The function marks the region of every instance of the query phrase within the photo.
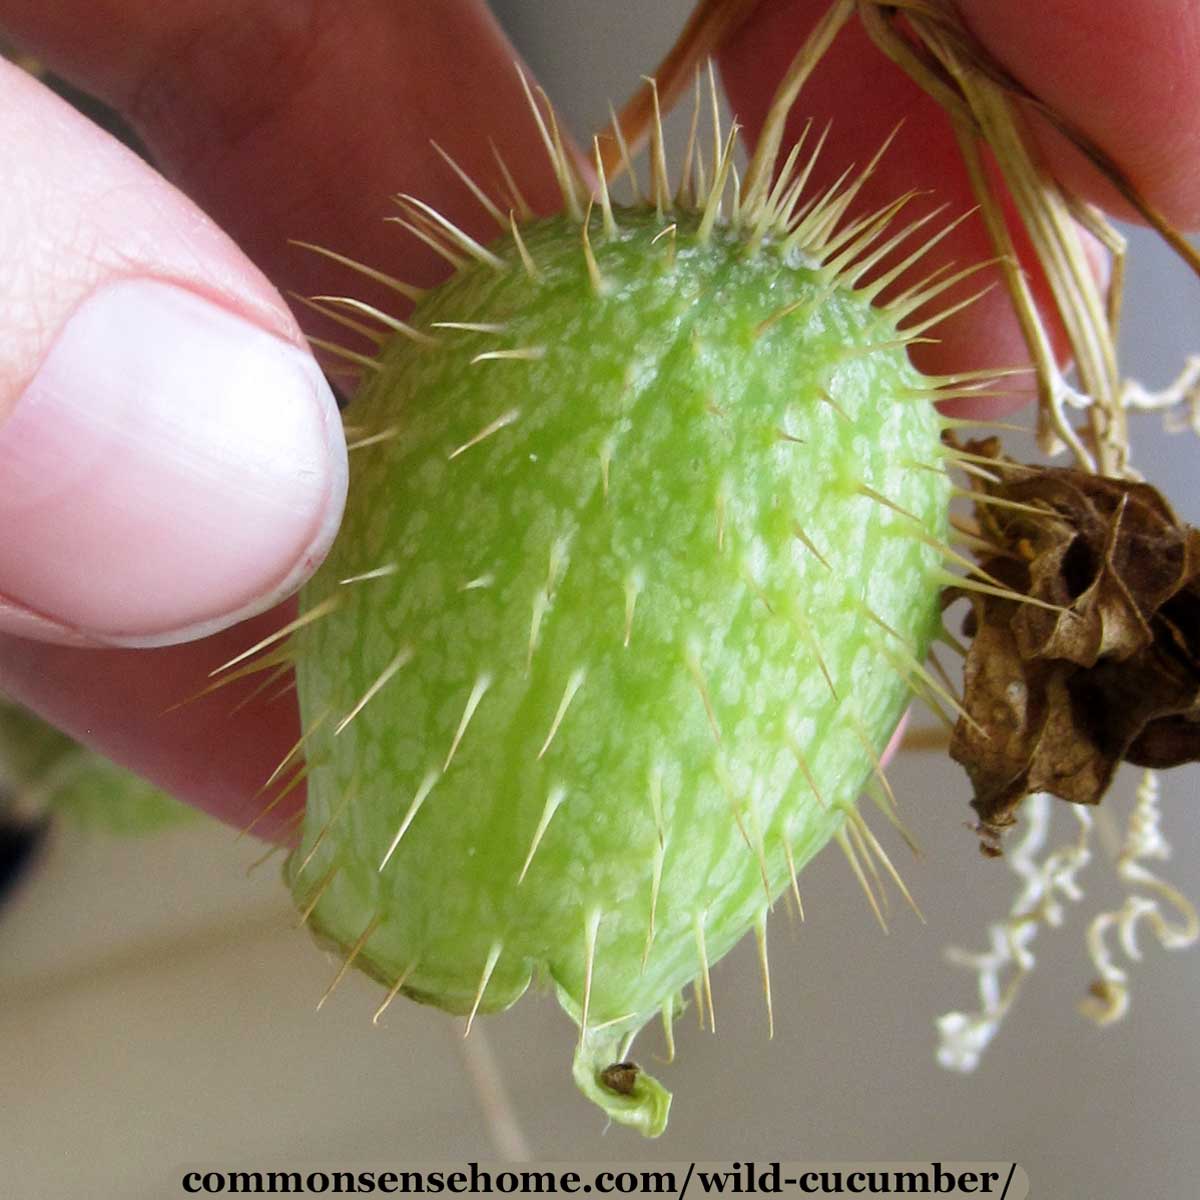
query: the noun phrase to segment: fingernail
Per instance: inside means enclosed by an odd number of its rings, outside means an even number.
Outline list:
[[[0,431],[0,522],[8,530],[0,542],[0,584],[12,622],[0,607],[0,629],[21,623],[21,609],[102,645],[149,646],[199,637],[265,610],[299,586],[323,558],[338,527],[346,489],[346,457],[335,400],[311,356],[195,293],[157,281],[124,280],[99,289],[71,316]]]

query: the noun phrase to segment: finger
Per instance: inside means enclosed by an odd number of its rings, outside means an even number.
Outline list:
[[[0,63],[0,161],[19,164],[0,193],[0,329],[0,566],[0,628],[22,636],[0,638],[0,687],[77,736],[187,799],[240,818],[268,771],[297,736],[295,705],[260,706],[238,726],[228,720],[238,689],[169,718],[162,711],[204,685],[209,671],[278,617],[168,650],[85,651],[26,639],[49,637],[138,646],[194,636],[261,610],[295,587],[319,562],[337,524],[345,482],[344,444],[334,403],[281,299],[231,242],[175,190],[23,74]]]
[[[1021,83],[1090,138],[1127,173],[1144,197],[1181,229],[1200,227],[1200,74],[1195,67],[1200,40],[1200,6],[1149,0],[1125,0],[1118,4],[1097,4],[1089,0],[959,0],[959,7],[973,32]],[[1123,217],[1137,216],[1079,151],[1041,120],[1034,121],[1034,131],[1056,176],[1071,189]]]
[[[0,67],[0,160],[20,164],[0,194],[0,274],[7,282],[0,297],[0,327],[12,332],[0,348],[0,548],[0,627],[32,636],[64,633],[107,645],[149,645],[194,638],[265,610],[295,589],[324,554],[337,527],[345,485],[345,456],[333,398],[277,295],[238,251],[183,198],[135,158],[14,67]]]
[[[974,208],[976,202],[950,126],[936,102],[878,52],[856,20],[843,29],[804,87],[789,123],[788,136],[797,138],[804,122],[812,117],[817,127],[831,126],[830,139],[810,183],[813,192],[832,183],[851,163],[865,164],[895,129],[895,138],[860,194],[855,211],[871,212],[913,189],[923,193],[904,212],[907,221],[944,203],[947,216],[933,230]],[[948,308],[990,284],[989,292],[930,331],[938,344],[913,346],[913,359],[924,372],[935,373],[1027,366],[1029,356],[998,268],[989,266],[940,296],[933,308]],[[810,0],[766,0],[721,54],[722,70],[734,112],[754,142],[779,80],[825,6]],[[959,269],[995,256],[980,217],[968,217],[892,286],[890,295],[911,286],[937,268],[955,264]],[[1030,399],[1032,387],[1013,382],[1008,397],[953,410],[983,417],[1010,411]],[[1018,249],[1036,297],[1043,298],[1049,290],[1030,248],[1018,233]],[[897,253],[898,258],[916,248],[906,243]],[[1063,336],[1054,328],[1057,348],[1062,349]]]
[[[557,209],[558,188],[540,145],[515,66],[517,55],[482,0],[345,0],[337,5],[295,0],[100,0],[84,5],[46,5],[43,0],[0,0],[0,24],[75,82],[119,107],[135,125],[164,171],[203,207],[279,285],[307,293],[330,289],[330,264],[288,245],[288,238],[316,242],[422,286],[444,276],[446,265],[419,241],[382,222],[394,193],[412,192],[475,235],[496,228],[429,143],[434,138],[474,177],[500,195],[501,174],[488,143],[493,140],[535,210]],[[371,295],[354,277],[332,276],[359,296]]]
[[[480,4],[447,3],[430,19],[423,6],[346,4],[345,42],[322,54],[287,53],[286,5],[246,4],[229,14],[224,45],[213,28],[198,30],[191,44],[174,28],[180,51],[161,65],[159,83],[139,85],[137,66],[121,56],[161,22],[205,6],[101,3],[78,11],[74,25],[43,6],[0,0],[0,19],[21,20],[26,42],[83,83],[140,113],[139,125],[162,159],[178,164],[178,175],[251,246],[276,277],[301,290],[331,290],[323,265],[284,246],[285,236],[305,237],[397,273],[397,235],[379,222],[385,195],[400,188],[428,197],[462,226],[479,232],[480,210],[464,189],[427,146],[431,131],[480,180],[496,176],[486,141],[494,137],[529,201],[540,210],[558,206],[556,191],[514,71],[512,51]],[[240,629],[194,646],[114,658],[25,645],[19,658],[0,646],[0,680],[30,702],[35,691],[39,711],[181,796],[241,823],[264,803],[253,794],[300,734],[294,698],[263,696],[241,708],[235,725],[222,720],[239,701],[237,685],[163,725],[161,710],[204,685],[208,671],[258,639]],[[431,278],[443,269],[410,240],[402,250],[411,279]],[[119,664],[120,704],[96,681]],[[302,783],[271,816],[279,815],[303,798]],[[213,129],[223,125],[241,132],[224,146]],[[255,16],[276,34],[252,37]],[[354,138],[344,128],[347,110],[358,115]],[[169,97],[152,106],[145,98],[157,91]],[[310,47],[333,35],[316,30]],[[108,37],[114,20],[122,34]],[[258,829],[270,833],[270,817]]]

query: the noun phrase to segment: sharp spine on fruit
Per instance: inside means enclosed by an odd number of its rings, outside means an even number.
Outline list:
[[[505,334],[509,328],[505,323],[491,322],[471,322],[437,321],[431,323],[431,328],[448,329],[461,331],[500,335]]]
[[[528,675],[531,669],[533,657],[538,643],[541,624],[550,602],[550,597],[547,589],[543,587],[535,595],[533,600],[525,668],[525,674]]]
[[[399,671],[413,659],[413,650],[409,647],[405,647],[391,660],[354,706],[339,722],[334,731],[335,737],[340,735],[363,710],[366,706]]]
[[[656,934],[656,915],[665,858],[665,844],[661,830],[653,853],[649,915],[646,938],[641,959],[641,970],[644,971]]]
[[[645,204],[631,154],[622,130],[620,122],[610,102],[609,107],[611,127],[620,152],[624,172],[629,181],[633,195],[634,205],[639,207]]]
[[[649,244],[654,245],[664,238],[668,239],[668,247],[667,266],[673,268],[676,262],[677,246],[677,223],[673,222],[656,233]]]
[[[339,586],[347,586],[376,579],[388,577],[397,573],[399,569],[399,563],[391,562],[382,566],[354,575],[343,578],[337,581]]]
[[[518,876],[517,885],[521,884],[526,876],[535,854],[539,847],[550,822],[557,810],[566,799],[566,788],[561,785],[555,785],[549,793],[528,851]]]
[[[320,337],[309,335],[305,338],[315,350],[326,352],[356,365],[364,369],[376,372],[382,370],[382,364],[375,358]]]
[[[386,340],[386,335],[348,316],[331,305],[322,302],[327,297],[319,296],[306,297],[289,289],[287,293],[290,298],[302,304],[309,309],[360,335],[378,347]]]
[[[262,795],[283,773],[296,757],[306,742],[316,734],[330,714],[331,710],[327,707],[320,714],[305,730],[283,757],[256,792],[254,798]],[[249,828],[242,832],[248,832]]]
[[[666,162],[663,128],[656,80],[643,76],[643,80],[650,86],[653,115],[650,126],[651,148],[650,156],[652,193],[657,215],[660,220],[665,213],[672,211],[671,192]]]
[[[417,301],[424,296],[426,290],[406,283],[346,256],[309,242],[292,239],[291,244],[315,253],[350,269],[374,281],[412,301]]]
[[[461,585],[458,590],[462,592],[473,590],[486,589],[492,587],[495,582],[495,578],[494,574],[489,572],[481,576],[476,577]]]
[[[852,164],[828,187],[810,200],[802,207],[792,228],[782,243],[782,250],[786,255],[798,252],[819,259],[821,249],[831,228],[835,227],[845,209],[841,203],[843,185],[855,170]]]
[[[915,344],[935,344],[937,339],[906,335],[901,337],[858,346],[847,344],[840,347],[836,356],[838,361],[847,361],[880,353],[905,350]]]
[[[272,857],[284,850],[285,846],[281,843],[271,846],[256,858],[247,866],[245,874],[248,878],[253,874]],[[303,818],[304,814],[302,808],[286,822],[283,829],[288,832],[294,832],[297,825]]]
[[[992,506],[1025,513],[1044,520],[1050,510],[993,495],[977,489],[954,486],[951,490],[953,495],[968,498],[974,503],[991,504]]]
[[[413,327],[406,323],[383,312],[374,306],[353,298],[328,295],[319,295],[310,298],[315,302],[348,308],[380,323],[388,330],[418,344],[430,346],[438,345],[438,339]],[[373,338],[377,336],[369,331],[367,335]]]
[[[630,643],[636,602],[644,586],[644,578],[640,570],[635,570],[627,574],[624,585],[625,605],[625,616],[623,646],[628,649]]]
[[[519,420],[522,414],[520,408],[513,408],[501,415],[484,427],[466,442],[458,446],[448,454],[448,461],[452,461],[467,451],[496,433]]]
[[[798,521],[793,521],[793,532],[796,537],[816,558],[826,570],[831,571],[831,566],[815,545]]]
[[[791,892],[796,904],[799,918],[802,923],[805,919],[804,908],[798,886],[798,874],[791,843],[791,831],[785,830],[782,840],[789,872]]]
[[[888,933],[888,928],[875,896],[867,880],[852,844],[848,838],[843,827],[838,829],[833,836],[846,857],[855,876],[858,881],[879,924],[884,933]]]
[[[599,453],[602,488],[602,497],[606,502],[609,492],[611,463],[614,451],[613,441],[609,439],[602,444]]]
[[[529,279],[534,282],[539,282],[541,274],[526,245],[520,233],[514,214],[510,212],[509,216],[511,233],[521,259],[523,267]]]
[[[350,948],[345,959],[330,984],[315,1006],[318,1013],[342,981],[369,939],[378,927],[382,920],[382,915],[376,914],[371,919],[357,939]]]
[[[505,216],[498,207],[483,190],[443,147],[431,139],[430,143],[434,149],[471,192],[485,210],[498,225],[501,230],[507,229],[507,222]]]
[[[273,703],[297,688],[297,681],[295,675],[282,687],[273,693],[264,700],[264,706]],[[236,705],[230,712],[231,717],[237,710]]]
[[[276,667],[236,704],[228,711],[231,718],[241,711],[286,675],[294,667],[290,654],[286,660],[279,663]],[[293,677],[290,686],[295,686]]]
[[[524,197],[494,140],[488,137],[489,146],[496,161],[509,193],[509,197],[512,201],[515,212],[519,214],[522,221],[531,221],[535,215],[532,208]],[[510,223],[513,217],[510,211]]]
[[[396,850],[401,840],[421,806],[440,777],[440,773],[434,769],[430,769],[424,777],[407,810],[402,822],[381,861],[377,870],[381,872],[385,869]]]
[[[679,174],[679,183],[676,192],[676,204],[687,209],[694,209],[698,192],[693,186],[692,168],[697,149],[697,136],[701,103],[700,76],[698,67],[694,75],[694,89],[693,104],[688,133]]]
[[[763,989],[767,1012],[768,1028],[768,1038],[773,1040],[774,1030],[774,1023],[769,962],[767,949],[766,926],[767,909],[763,909],[755,920],[754,929]]]
[[[306,902],[298,922],[298,927],[306,924],[323,896],[330,886],[341,867],[340,862],[334,862],[317,883],[313,893]]]
[[[399,994],[407,980],[419,964],[419,958],[413,960],[403,971],[387,993],[384,1000],[375,1011],[371,1019],[373,1025],[377,1026],[388,1007]]]
[[[812,126],[812,120],[808,119],[793,145],[768,194],[761,206],[753,226],[746,238],[747,247],[752,251],[757,248],[770,231],[780,227],[780,204],[795,177],[795,163]]]
[[[336,610],[342,602],[343,597],[334,593],[308,611],[266,637],[209,673],[210,678],[222,673],[251,657]]]
[[[969,723],[982,736],[986,738],[986,733],[963,707],[952,691],[943,687],[931,676],[918,659],[910,643],[869,605],[859,598],[857,605],[864,614],[898,643],[898,648],[894,648],[883,642],[877,643],[879,649],[902,674],[915,674],[925,686],[933,691],[953,707],[957,714]]]
[[[941,569],[936,569],[930,574],[946,587],[953,587],[988,595],[993,595],[1016,603],[1027,604],[1050,611],[1064,613],[1071,610],[1037,598],[1032,596],[1005,588],[993,587],[971,578],[957,575]]]
[[[570,704],[586,679],[586,669],[581,667],[575,669],[570,675],[549,730],[537,756],[539,761],[544,757],[559,729],[562,721]]]
[[[472,365],[487,361],[498,361],[513,360],[536,361],[542,359],[546,352],[545,347],[523,347],[519,348],[489,351],[475,355],[470,361]]]
[[[576,188],[575,170],[563,147],[553,108],[542,89],[536,89],[545,101],[553,137],[548,127],[524,72],[518,68],[518,75],[562,195],[565,210],[570,219],[577,223],[581,220],[582,214]]]
[[[904,291],[883,306],[883,310],[889,314],[899,329],[903,320],[927,303],[958,283],[983,269],[996,265],[996,259],[989,259],[974,264],[953,274],[943,278],[931,276],[924,281]]]
[[[885,918],[891,915],[890,901],[874,859],[858,827],[847,817],[842,827],[854,849],[856,854],[865,865],[879,897],[881,908]],[[843,812],[853,807],[850,803],[841,806]]]
[[[694,914],[693,925],[701,971],[697,981],[701,996],[707,1009],[710,1032],[715,1033],[715,1015],[708,956],[706,946],[704,922],[707,916],[707,912]]]
[[[359,438],[347,443],[347,452],[349,453],[389,441],[399,436],[401,430],[398,425],[391,425],[376,433]]]
[[[851,490],[857,494],[866,498],[904,517],[920,526],[922,522],[915,514],[861,481],[859,481]]]
[[[452,246],[448,245],[437,226],[432,224],[417,210],[405,209],[415,220],[410,220],[399,217],[384,217],[386,223],[399,225],[431,249],[450,265],[454,270],[459,271],[466,267],[470,259],[456,251]]]
[[[404,193],[399,196],[399,202],[410,210],[418,212],[446,237],[451,244],[476,261],[500,273],[506,272],[508,268],[504,260],[481,244],[430,205],[408,194]]]
[[[713,228],[722,215],[722,200],[728,178],[733,167],[733,159],[739,127],[735,122],[731,127],[725,144],[719,156],[713,183],[705,202],[700,224],[695,235],[698,243],[704,246],[709,242]]]
[[[605,173],[604,160],[600,153],[600,139],[599,135],[592,138],[592,154],[595,162],[596,178],[600,200],[600,213],[604,221],[604,235],[608,238],[614,238],[617,234],[617,221],[612,212],[612,198],[608,192],[608,177]]]
[[[650,908],[647,936],[643,951],[641,966],[643,971],[655,936],[656,928],[656,910],[664,860],[666,843],[662,796],[663,770],[661,764],[655,764],[649,771],[649,792],[651,809],[655,824],[656,844],[652,873]]]
[[[1037,473],[1041,468],[1028,464],[1005,461],[1001,462],[987,456],[971,453],[959,447],[947,445],[941,445],[936,452],[939,456],[955,462],[966,462],[1016,472]]]
[[[298,878],[306,869],[317,853],[333,825],[340,817],[357,794],[359,783],[359,777],[356,773],[337,806],[333,810],[318,832],[309,850],[295,871],[293,878]]]
[[[952,464],[953,468],[961,471],[967,476],[980,479],[988,483],[996,485],[1003,483],[1000,476],[992,471],[983,468],[977,465],[963,461],[957,461]],[[947,469],[943,467],[943,471],[949,478]]]
[[[790,730],[786,728],[785,736],[788,746],[796,760],[805,780],[822,810],[826,812],[830,811],[829,805],[823,795],[817,784],[804,752],[797,738]]]
[[[479,675],[475,681],[470,692],[442,769],[443,773],[448,770],[467,728],[483,697],[492,684],[492,676],[486,672]]]
[[[601,272],[591,245],[589,228],[591,219],[594,201],[589,199],[587,210],[581,224],[581,239],[585,261],[593,294],[602,295],[607,289],[607,284]]]
[[[755,579],[748,563],[743,562],[739,573],[742,579],[771,616],[776,616],[776,611],[762,587]]]
[[[720,553],[724,548],[726,524],[726,512],[728,501],[728,489],[726,484],[722,483],[717,492],[715,501],[716,513],[716,532],[717,548]]]
[[[799,311],[805,311],[806,317],[809,311],[818,306],[822,296],[801,295],[769,313],[753,330],[753,335],[756,340],[782,320]]]
[[[910,339],[918,338],[929,330],[974,304],[998,285],[994,282],[978,290],[962,300],[946,307],[933,315],[911,326],[901,328],[900,332]]]
[[[915,219],[883,241],[878,241],[870,247],[870,251],[856,261],[843,272],[842,279],[848,286],[852,286],[867,299],[873,299],[886,284],[892,281],[927,252],[929,244],[923,244],[908,256],[899,270],[890,270],[881,286],[877,280],[860,288],[859,283],[863,276],[885,259],[904,241],[914,233],[945,211],[946,205],[941,205]],[[938,241],[948,230],[937,236]]]
[[[873,744],[859,715],[851,710],[849,714],[852,726],[858,739],[871,760],[873,773],[894,807],[897,803],[894,792],[884,770],[881,756]]]
[[[926,923],[924,916],[911,894],[903,879],[868,824],[854,806],[847,806],[847,817],[858,830],[861,837],[869,849],[876,857],[891,877],[904,898],[922,923]]]
[[[857,259],[878,243],[897,215],[918,193],[909,191],[872,213],[850,224],[830,238],[823,248],[821,273],[829,282],[848,282],[851,275],[856,275],[859,269]]]
[[[755,856],[760,872],[761,879],[768,906],[771,902],[770,886],[764,850],[761,844],[761,832],[756,844],[747,828],[737,797],[733,782],[722,759],[718,756],[714,761],[714,771],[725,793],[736,825],[743,841],[750,852]],[[754,819],[752,801],[746,805],[751,812],[752,821]]]
[[[808,643],[817,661],[818,666],[835,704],[840,704],[841,700],[834,683],[820,644],[810,623],[802,611],[793,605],[790,610],[791,615],[804,638]]]
[[[588,1031],[591,997],[598,930],[602,917],[602,912],[598,909],[592,909],[585,918],[584,939],[585,961],[584,987],[581,1011],[579,1043],[581,1046]]]
[[[899,132],[902,123],[897,121],[867,164],[844,190],[839,190],[836,196],[827,195],[818,202],[814,213],[827,205],[828,213],[815,220],[811,237],[820,238],[811,249],[823,258],[831,244],[838,245],[833,232],[869,178]]]
[[[279,677],[280,668],[285,671],[293,665],[295,660],[294,646],[290,640],[286,640],[270,654],[225,673],[220,678],[162,710],[160,715],[165,716],[230,685],[263,671],[272,670],[272,675],[258,685],[239,703],[239,707],[246,704]]]
[[[827,121],[814,147],[809,153],[804,165],[792,178],[781,205],[780,223],[777,228],[780,234],[789,234],[797,230],[804,215],[816,202],[816,198],[797,209],[797,204],[801,196],[806,190],[809,179],[821,155],[832,128],[832,121]]]
[[[490,979],[503,949],[502,941],[496,940],[490,948],[483,969],[480,980],[464,1030],[464,1037],[468,1036]]]
[[[684,656],[685,664],[701,697],[713,737],[719,747],[722,741],[721,733],[710,695],[695,648],[689,645],[685,650]]]

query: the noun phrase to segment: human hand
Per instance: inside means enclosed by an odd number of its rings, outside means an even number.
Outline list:
[[[288,607],[228,626],[297,585],[312,567],[336,525],[340,453],[329,398],[307,365],[298,331],[276,293],[178,193],[14,71],[0,73],[0,136],[6,161],[22,163],[15,185],[0,199],[0,266],[15,286],[5,290],[0,328],[18,330],[17,344],[0,355],[0,510],[24,506],[15,534],[5,535],[24,575],[0,561],[0,594],[10,603],[0,641],[0,686],[170,790],[243,825],[260,806],[259,784],[299,737],[294,703],[288,698],[232,710],[251,685],[231,687],[163,716],[213,669],[279,625]],[[404,246],[381,220],[387,196],[401,189],[421,195],[470,232],[486,233],[486,218],[428,146],[434,137],[478,179],[495,175],[487,144],[490,135],[539,210],[555,207],[557,193],[512,67],[515,54],[480,2],[140,0],[49,6],[34,0],[0,0],[0,26],[80,86],[100,95],[131,118],[165,172],[235,239],[277,286],[305,292],[330,290],[328,266],[286,245],[302,236],[421,284],[442,268],[422,246]],[[306,399],[261,396],[252,427],[262,436],[263,457],[245,470],[292,491],[274,532],[249,520],[244,479],[227,478],[204,495],[228,515],[188,525],[167,506],[138,514],[152,537],[113,537],[130,506],[105,519],[84,473],[72,507],[30,500],[4,458],[28,387],[85,296],[128,278],[167,280],[246,318],[310,382]],[[1179,50],[1188,30],[1143,27],[1123,13],[1092,14],[1065,0],[1031,9],[1019,33],[982,3],[963,6],[996,53],[1075,116],[1182,223],[1195,218],[1200,87]],[[862,202],[879,204],[916,185],[961,212],[972,205],[941,112],[852,30],[846,31],[805,91],[801,108],[821,121],[832,116],[838,140],[822,164],[824,179],[874,150],[901,114],[909,118]],[[778,76],[825,0],[766,0],[721,57],[734,109],[753,135]],[[944,339],[927,370],[1012,365],[1026,358],[1006,302],[998,290],[938,331]],[[80,649],[47,640],[62,633],[31,621],[31,607],[95,642],[148,645],[222,631],[161,649]],[[981,229],[962,226],[924,265],[988,256]],[[178,438],[157,444],[149,477],[216,427],[174,426]],[[81,539],[92,560],[62,553],[57,534],[89,510],[95,537]],[[1096,41],[1140,36],[1130,71],[1112,71],[1113,55],[1096,55]],[[175,381],[156,395],[162,411],[183,416],[195,407]],[[78,442],[86,390],[69,405],[58,434]],[[276,837],[300,800],[300,788],[260,832]],[[230,534],[262,534],[253,554],[228,545]],[[39,598],[21,587],[35,575],[51,590]],[[205,372],[219,373],[219,356],[199,353]],[[306,454],[315,474],[302,480],[296,467]],[[1153,79],[1136,69],[1153,53]],[[1200,18],[1183,14],[1194,42]],[[145,352],[137,341],[108,353]],[[1082,96],[1090,107],[1080,114],[1070,103]]]
[[[1150,0],[1118,4],[1097,4],[1084,0],[956,0],[968,28],[1012,75],[1106,152],[1168,220],[1183,229],[1200,227],[1200,79],[1195,70],[1195,49],[1200,39],[1200,10],[1194,5],[1167,5]],[[830,120],[837,147],[813,186],[830,182],[847,162],[866,162],[901,119],[904,123],[859,199],[867,212],[912,189],[934,192],[906,210],[906,217],[944,202],[948,217],[964,213],[976,204],[950,125],[934,100],[878,53],[856,20],[841,33],[803,89],[784,143],[796,136],[810,116],[818,128]],[[751,139],[756,138],[778,79],[827,5],[826,0],[762,0],[749,21],[727,43],[720,60],[731,104]],[[1005,289],[997,286],[966,310],[936,328],[937,344],[914,347],[913,358],[929,373],[1023,365],[1029,358]],[[1035,117],[1030,129],[1049,169],[1070,189],[1119,218],[1137,220],[1137,215],[1066,138]],[[981,220],[964,221],[919,267],[916,277],[952,260],[962,268],[994,254]],[[1048,310],[1048,287],[1026,239],[1017,236],[1017,248],[1038,302]],[[999,267],[977,273],[940,299],[946,307],[1000,277]],[[1086,234],[1083,243],[1098,277],[1107,278],[1107,256]],[[972,415],[997,416],[1014,404],[973,404]]]

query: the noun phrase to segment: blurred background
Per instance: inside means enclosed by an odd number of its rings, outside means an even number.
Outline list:
[[[978,1007],[974,975],[945,963],[945,946],[986,949],[989,924],[1007,911],[1018,885],[1003,863],[982,860],[970,830],[966,776],[942,755],[912,752],[888,768],[906,820],[924,850],[915,862],[894,836],[884,840],[928,918],[925,925],[897,904],[884,937],[836,848],[825,851],[802,875],[807,921],[791,922],[780,907],[771,927],[776,1036],[769,1041],[753,945],[743,945],[713,971],[718,1034],[700,1032],[690,1011],[676,1026],[677,1061],[654,1071],[676,1095],[669,1132],[657,1143],[613,1127],[574,1090],[569,1071],[575,1031],[550,997],[530,995],[510,1013],[482,1021],[464,1047],[461,1021],[400,1001],[374,1029],[375,985],[350,977],[318,1014],[314,1008],[338,965],[299,931],[274,858],[247,874],[263,848],[199,818],[132,840],[84,824],[59,822],[18,890],[0,911],[0,1195],[174,1196],[185,1163],[230,1169],[402,1167],[405,1163],[497,1159],[485,1107],[489,1072],[502,1077],[532,1155],[539,1160],[628,1163],[687,1159],[1017,1159],[1027,1170],[1036,1195],[1060,1197],[1194,1196],[1200,1149],[1194,1133],[1200,1062],[1194,1015],[1200,1002],[1200,949],[1170,955],[1145,937],[1143,962],[1131,964],[1133,1004],[1127,1020],[1101,1031],[1075,1011],[1094,975],[1083,941],[1090,916],[1123,900],[1098,837],[1081,904],[1066,904],[1062,928],[1043,930],[1033,947],[1038,961],[1005,1025],[973,1076],[950,1074],[935,1064],[937,1014]],[[658,60],[688,16],[691,0],[494,0],[494,7],[573,131],[590,133]],[[1123,335],[1125,373],[1161,387],[1200,346],[1200,288],[1149,233],[1133,230]],[[1186,519],[1200,523],[1200,445],[1190,434],[1165,435],[1158,416],[1135,417],[1135,456]],[[1200,840],[1196,806],[1200,770],[1165,775],[1163,825],[1176,854],[1161,871],[1193,898],[1200,898]],[[1138,776],[1130,771],[1118,780],[1116,814],[1123,817]],[[635,1046],[648,1066],[664,1049],[653,1028]],[[1071,812],[1055,813],[1053,845],[1075,837]]]

